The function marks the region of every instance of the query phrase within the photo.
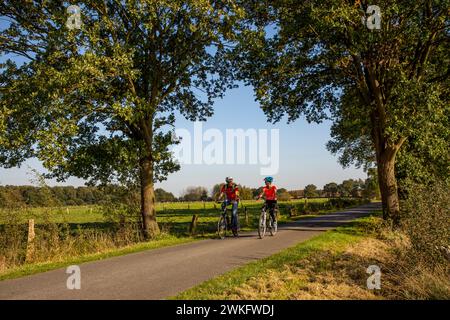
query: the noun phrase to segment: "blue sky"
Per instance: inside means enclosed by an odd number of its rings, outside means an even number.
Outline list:
[[[293,123],[289,124],[282,122],[275,124],[267,123],[266,117],[256,101],[254,101],[252,87],[241,87],[228,92],[224,99],[217,102],[214,115],[203,125],[204,131],[210,128],[217,128],[223,132],[227,129],[235,129],[239,128],[246,129],[252,128],[259,129],[279,129],[280,139],[280,171],[274,176],[277,187],[284,187],[288,189],[300,189],[311,182],[321,188],[325,184],[331,181],[340,182],[345,179],[354,178],[360,178],[364,179],[366,175],[363,170],[352,167],[344,170],[338,163],[336,157],[326,150],[325,144],[330,138],[330,122],[319,124],[308,124],[304,119],[300,119]],[[184,165],[180,171],[170,176],[167,180],[159,185],[165,189],[178,193],[188,186],[195,185],[203,185],[211,188],[215,183],[222,182],[226,176],[230,175],[234,177],[237,183],[254,187],[262,185],[263,176],[260,175],[260,165],[193,165]],[[183,120],[178,120],[177,126],[193,131],[193,123]]]

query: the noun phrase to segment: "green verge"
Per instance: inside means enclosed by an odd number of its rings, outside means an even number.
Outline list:
[[[101,260],[109,258],[138,252],[148,250],[161,248],[171,246],[189,243],[195,241],[201,240],[204,238],[186,237],[177,237],[169,235],[163,235],[158,238],[147,242],[138,243],[134,245],[129,246],[118,249],[113,249],[109,251],[64,259],[60,261],[30,264],[28,264],[15,268],[10,269],[0,275],[0,281],[4,280],[17,278],[34,274],[48,271],[73,265],[77,265],[82,263]]]
[[[344,226],[339,227],[334,230],[328,231],[271,256],[245,265],[189,289],[169,299],[184,300],[204,300],[227,299],[224,293],[243,284],[250,279],[263,275],[268,269],[279,270],[286,265],[291,265],[313,253],[324,250],[332,251],[338,254],[342,252],[350,245],[361,241],[368,236],[366,231],[367,225],[371,223],[373,215],[379,215],[379,213],[375,213],[371,216],[358,219]]]

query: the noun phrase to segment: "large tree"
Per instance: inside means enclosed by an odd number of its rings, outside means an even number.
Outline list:
[[[88,1],[79,4],[81,24],[77,23],[76,12],[67,12],[66,1],[3,1],[0,5],[1,20],[9,21],[0,34],[0,53],[22,57],[0,64],[0,166],[11,167],[19,165],[27,158],[38,157],[50,172],[49,176],[63,180],[72,175],[86,179],[93,183],[117,182],[134,184],[140,188],[143,231],[150,237],[159,233],[155,210],[154,182],[162,180],[179,167],[173,160],[168,148],[177,140],[172,131],[176,115],[180,114],[191,120],[203,120],[212,114],[213,99],[223,96],[225,89],[231,87],[231,71],[229,62],[223,58],[228,43],[234,39],[235,26],[242,12],[232,1],[194,0]]]
[[[357,185],[358,181],[351,179],[346,179],[348,180],[343,180],[341,184],[339,185],[338,186],[341,196],[345,197],[349,197],[352,195],[352,191]]]
[[[310,185],[305,186],[304,192],[304,196],[307,197],[317,197],[318,195],[317,187],[313,184],[308,184]]]
[[[290,122],[305,114],[307,121],[334,120],[333,140],[329,145],[330,150],[343,153],[343,160],[372,160],[376,162],[385,218],[397,220],[399,216],[399,203],[395,171],[396,155],[409,138],[417,136],[426,137],[435,134],[436,127],[448,119],[449,91],[448,81],[449,63],[448,0],[349,1],[339,0],[307,1],[281,0],[247,7],[254,17],[252,24],[254,32],[248,32],[237,54],[241,61],[242,77],[255,87],[256,98],[271,121],[280,121],[285,115]],[[381,13],[380,29],[373,28],[374,11],[368,5],[378,5]],[[435,147],[445,149],[449,146],[441,143]],[[366,153],[368,147],[372,152]]]
[[[369,199],[377,198],[379,199],[380,198],[380,194],[379,187],[377,170],[374,168],[369,168],[367,172],[367,176],[368,176],[365,182],[363,190],[363,196]]]
[[[327,193],[325,194],[329,197],[335,197],[339,189],[338,186],[338,184],[334,182],[331,182],[325,185],[324,184],[323,191]]]
[[[156,190],[155,188],[155,197],[157,201],[162,202],[172,202],[176,200],[176,198],[171,192],[165,191],[165,190],[161,188],[157,188]]]
[[[199,186],[197,187],[191,186],[186,189],[183,194],[181,198],[185,201],[206,201],[208,197],[208,190],[204,187]]]

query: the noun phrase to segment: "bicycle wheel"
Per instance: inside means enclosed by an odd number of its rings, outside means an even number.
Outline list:
[[[266,230],[266,212],[263,210],[261,213],[258,226],[258,234],[260,239],[261,239],[265,236]]]
[[[239,236],[238,227],[237,228],[238,222],[234,220],[236,219],[233,216],[232,219],[231,226],[232,232],[234,237],[238,237]]]
[[[218,235],[220,239],[224,239],[226,235],[226,232],[227,226],[225,217],[222,215],[219,220],[218,223],[218,230],[217,228]]]
[[[274,221],[271,215],[269,218],[269,228],[271,236],[274,236],[277,232],[277,222],[275,219]]]
[[[278,229],[278,223],[279,213],[278,208],[276,208],[274,214],[275,219],[273,223],[274,223],[274,228],[273,226],[274,232],[274,236],[277,233]]]

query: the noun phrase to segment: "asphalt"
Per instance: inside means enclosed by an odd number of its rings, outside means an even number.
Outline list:
[[[67,280],[70,275],[66,273],[66,268],[58,269],[16,279],[0,281],[0,299],[4,300],[67,299],[136,299],[140,300],[151,299],[164,299],[247,263],[266,257],[313,237],[325,231],[347,223],[354,219],[367,215],[371,212],[380,208],[379,204],[369,204],[331,214],[305,219],[280,226],[279,231],[274,237],[268,236],[260,240],[255,232],[242,233],[238,238],[214,239],[206,240],[170,247],[145,251],[93,262],[85,263],[80,265],[81,281],[81,289],[67,290]]]

